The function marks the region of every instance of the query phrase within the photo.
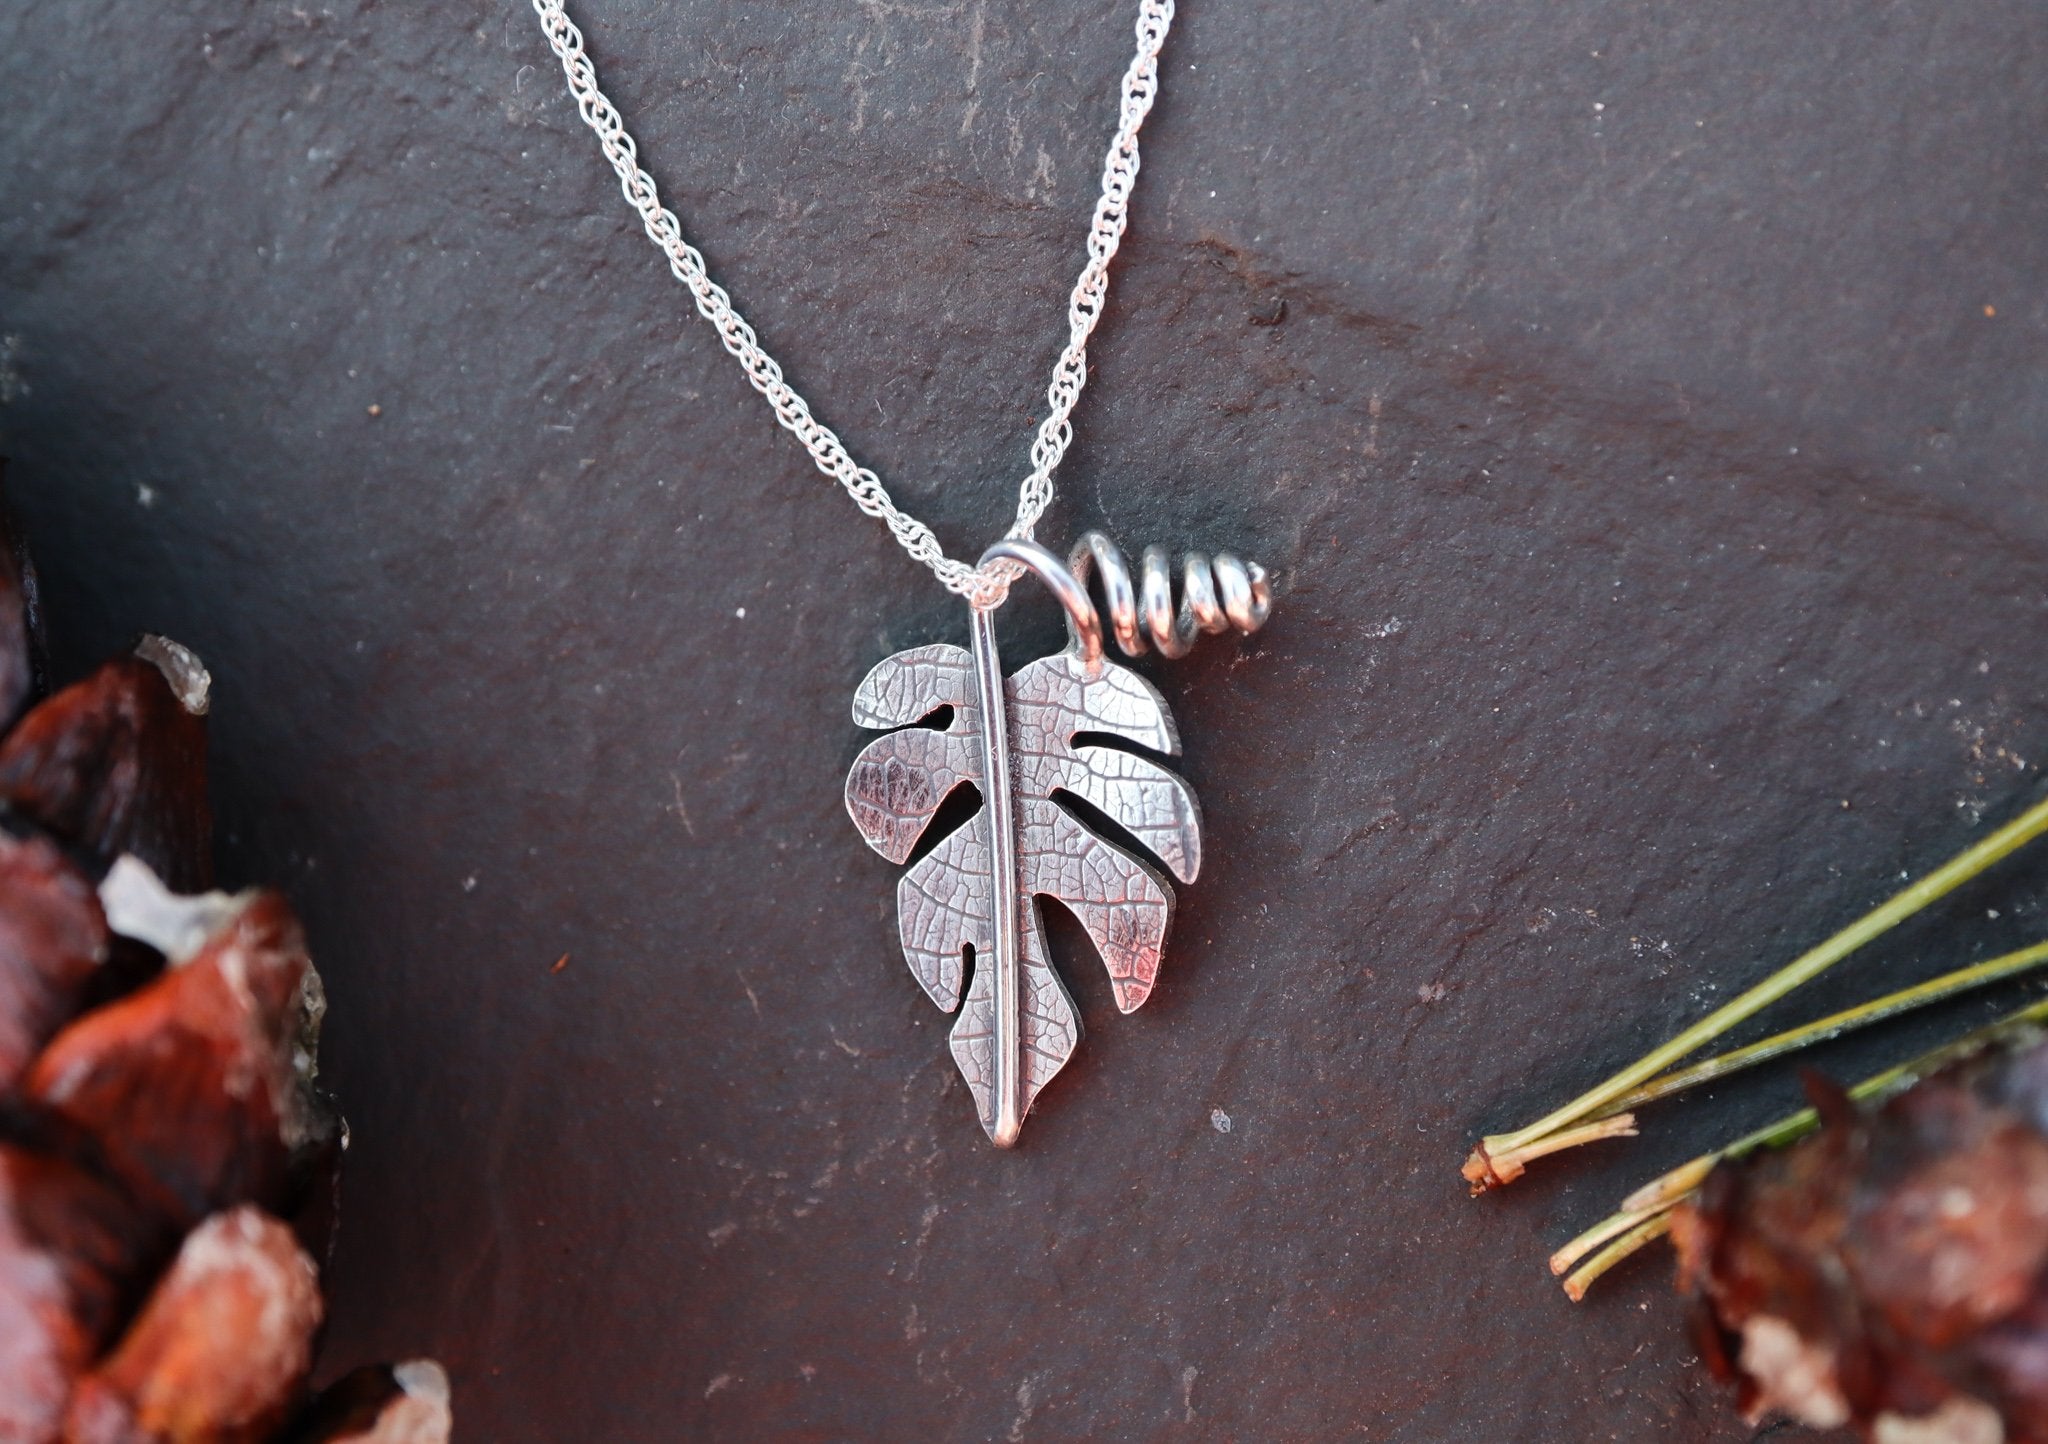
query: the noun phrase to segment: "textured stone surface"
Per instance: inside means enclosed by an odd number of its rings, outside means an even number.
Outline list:
[[[1011,1157],[987,1147],[894,937],[894,869],[866,850],[841,809],[852,688],[890,650],[965,637],[964,616],[779,435],[628,218],[520,3],[89,3],[0,14],[0,449],[39,545],[64,676],[147,625],[193,646],[212,669],[229,878],[283,877],[303,907],[334,997],[326,1065],[355,1125],[329,1352],[446,1359],[467,1438],[1733,1440],[1746,1434],[1691,1363],[1661,1262],[1615,1276],[1575,1311],[1542,1273],[1542,1256],[1634,1182],[1787,1098],[1782,1075],[1647,1119],[1655,1133],[1468,1204],[1456,1172],[1471,1135],[1556,1100],[1951,850],[2031,792],[2048,731],[2048,523],[2040,479],[2048,422],[2048,18],[2035,0],[1712,6],[1185,3],[1121,274],[1048,535],[1237,547],[1280,573],[1280,613],[1256,644],[1146,668],[1179,719],[1209,844],[1150,1005],[1121,1018],[1095,965],[1065,969],[1091,1034]],[[691,234],[827,418],[963,553],[1001,528],[1043,391],[1129,29],[1126,4],[581,2],[595,50]],[[2039,935],[2046,863],[2019,861],[1821,989],[1812,1006]],[[1013,665],[1059,637],[1055,609],[1036,599],[1004,622]],[[1910,1028],[1829,1055],[1847,1073],[1914,1041]],[[1055,918],[1055,955],[1084,959],[1077,930]]]

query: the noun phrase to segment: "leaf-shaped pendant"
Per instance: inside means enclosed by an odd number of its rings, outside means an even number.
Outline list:
[[[1134,594],[1115,548],[1091,533],[1076,550],[1072,569],[1031,543],[1003,543],[991,552],[1025,562],[1046,579],[1068,610],[1074,643],[1004,678],[988,611],[973,612],[971,651],[940,643],[897,653],[875,666],[856,692],[852,713],[859,726],[894,729],[863,750],[845,784],[848,810],[868,844],[893,862],[906,862],[949,793],[973,783],[982,798],[976,816],[940,840],[898,882],[898,917],[904,957],[937,1006],[957,1014],[950,1046],[988,1134],[999,1146],[1013,1145],[1033,1099],[1070,1057],[1081,1033],[1077,1012],[1048,955],[1036,900],[1056,898],[1080,921],[1108,970],[1119,1010],[1133,1012],[1152,992],[1173,910],[1172,877],[1192,883],[1200,868],[1199,808],[1189,785],[1147,754],[1177,755],[1180,741],[1163,698],[1143,677],[1103,659],[1099,623],[1084,586],[1087,557],[1101,563],[1120,640],[1137,629],[1124,612]],[[1170,603],[1153,629],[1163,649],[1177,656],[1198,627],[1222,630],[1200,612],[1203,593],[1216,617],[1250,632],[1270,607],[1263,574],[1220,556],[1214,567],[1227,605],[1218,608],[1192,557],[1176,645]],[[1144,852],[1104,837],[1071,803],[1078,800],[1122,827]],[[1166,591],[1163,557],[1147,555],[1148,592]]]

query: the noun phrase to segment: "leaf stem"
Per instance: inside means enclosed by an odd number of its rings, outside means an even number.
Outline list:
[[[1667,1203],[1644,1209],[1623,1209],[1584,1232],[1555,1252],[1548,1261],[1552,1275],[1564,1275],[1588,1254],[1617,1236],[1629,1231],[1656,1214],[1666,1211],[1671,1205]]]
[[[1027,1100],[1024,1094],[1021,985],[1019,958],[1020,932],[1016,804],[1011,782],[1010,749],[1003,676],[990,609],[972,608],[972,663],[979,713],[985,834],[992,884],[994,946],[990,963],[994,971],[991,1082],[993,1093],[986,1122],[989,1135],[998,1148],[1014,1147],[1018,1140]]]
[[[1475,1192],[1513,1180],[1496,1167],[1494,1160],[1512,1157],[1534,1141],[1580,1122],[1839,962],[1844,957],[1997,863],[2048,829],[2048,800],[2044,800],[1760,982],[1586,1093],[1522,1129],[1481,1139],[1463,1169]]]
[[[1661,1075],[1594,1111],[1594,1119],[1621,1113],[1705,1082],[1713,1081],[1811,1045],[1832,1040],[1859,1029],[1982,986],[1987,986],[2048,962],[2048,941],[1960,969],[1700,1062]]]
[[[1637,1136],[1633,1114],[1623,1113],[1602,1118],[1542,1136],[1516,1150],[1490,1155],[1489,1164],[1499,1181],[1508,1182],[1521,1176],[1529,1162],[1537,1158],[1608,1138]]]
[[[1568,1297],[1575,1302],[1581,1301],[1593,1282],[1606,1272],[1653,1240],[1667,1233],[1673,1223],[1669,1209],[1659,1211],[1637,1224],[1596,1254],[1566,1280],[1562,1286]]]

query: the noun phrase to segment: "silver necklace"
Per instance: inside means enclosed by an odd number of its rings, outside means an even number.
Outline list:
[[[1067,344],[1056,364],[1012,528],[971,567],[947,556],[929,527],[894,504],[876,473],[858,463],[790,385],[663,203],[561,0],[531,0],[577,104],[647,233],[776,416],[865,513],[884,522],[905,550],[971,606],[971,649],[936,643],[885,657],[855,692],[855,723],[887,731],[860,754],[846,782],[846,807],[867,843],[895,864],[906,862],[948,794],[971,783],[983,798],[976,818],[945,836],[899,880],[898,913],[904,956],[929,997],[955,1018],[950,1047],[990,1138],[1002,1147],[1016,1143],[1026,1111],[1078,1045],[1079,1015],[1051,964],[1035,899],[1052,896],[1078,917],[1108,969],[1118,1009],[1131,1013],[1152,993],[1174,902],[1170,876],[1190,884],[1200,866],[1200,810],[1186,782],[1138,751],[1076,739],[1092,733],[1171,757],[1180,740],[1162,696],[1135,672],[1105,660],[1102,611],[1124,653],[1183,656],[1199,633],[1255,632],[1272,608],[1266,573],[1229,555],[1185,557],[1178,606],[1166,552],[1148,546],[1135,582],[1122,554],[1101,532],[1086,533],[1064,560],[1034,540],[1034,527],[1053,497],[1051,476],[1072,440],[1071,413],[1087,380],[1086,345],[1101,315],[1139,166],[1138,133],[1159,89],[1158,56],[1174,14],[1173,0],[1140,0],[1136,53],[1121,82],[1118,127],[1108,149],[1084,265],[1069,300]],[[1070,646],[1005,678],[996,649],[992,616],[1024,573],[1036,573],[1067,612]],[[1142,852],[1099,835],[1058,800],[1064,794],[1080,798],[1126,829]],[[1087,584],[1098,571],[1105,605],[1099,612]]]

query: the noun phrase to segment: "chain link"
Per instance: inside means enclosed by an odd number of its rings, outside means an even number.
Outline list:
[[[580,31],[566,13],[564,0],[531,0],[551,46],[562,65],[570,91],[648,234],[756,390],[768,401],[778,422],[801,441],[820,470],[840,483],[863,513],[884,522],[901,546],[951,590],[982,610],[999,605],[1022,569],[1014,562],[997,561],[979,569],[948,557],[930,528],[895,505],[876,473],[856,462],[835,432],[816,419],[805,399],[793,389],[723,288],[709,277],[703,255],[684,238],[677,216],[662,204],[654,181],[638,163],[636,143],[600,86]],[[1047,394],[1049,412],[1038,428],[1010,536],[1028,540],[1054,495],[1051,478],[1072,439],[1071,414],[1087,381],[1086,345],[1105,307],[1109,267],[1127,226],[1128,206],[1139,168],[1138,132],[1158,93],[1158,56],[1174,14],[1174,0],[1140,0],[1136,53],[1121,82],[1119,124],[1104,161],[1101,191],[1087,238],[1088,257],[1069,300],[1067,345],[1058,359]]]

